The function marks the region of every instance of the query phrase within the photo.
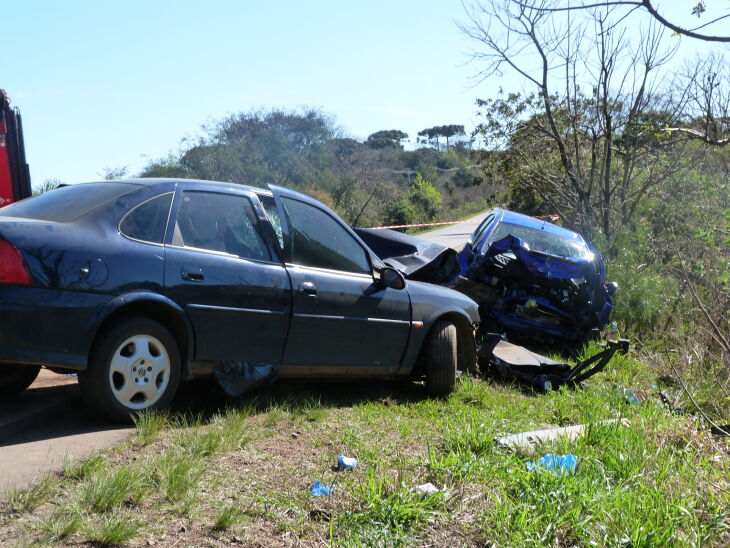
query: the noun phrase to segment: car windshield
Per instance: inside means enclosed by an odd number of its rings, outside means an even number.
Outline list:
[[[0,216],[5,216],[56,222],[65,222],[78,218],[101,205],[138,189],[138,185],[127,183],[86,183],[67,186],[0,208]]]
[[[583,243],[540,230],[523,226],[502,222],[495,229],[489,237],[485,250],[493,243],[504,238],[510,234],[515,235],[527,243],[531,250],[573,260],[590,260],[594,258],[593,254]]]

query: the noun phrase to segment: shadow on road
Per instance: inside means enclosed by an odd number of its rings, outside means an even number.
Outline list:
[[[182,384],[171,406],[170,413],[174,417],[199,417],[205,423],[218,413],[232,407],[247,407],[257,413],[267,411],[274,407],[281,407],[291,410],[315,407],[349,407],[362,402],[383,401],[396,403],[413,402],[423,399],[426,395],[424,387],[409,383],[368,381],[348,382],[310,382],[282,380],[238,398],[227,397],[213,381],[190,381]],[[110,432],[129,429],[131,425],[118,424],[104,419],[84,405],[75,383],[61,386],[49,386],[31,389],[0,403],[0,426],[20,420],[28,423],[16,435],[0,437],[0,448],[29,443],[94,433]]]

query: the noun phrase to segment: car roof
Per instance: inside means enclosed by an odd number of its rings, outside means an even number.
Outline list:
[[[574,241],[586,244],[586,240],[579,234],[570,230],[541,219],[504,209],[498,208],[498,210],[501,214],[500,222],[505,222],[539,230]]]
[[[167,186],[177,183],[184,183],[196,187],[208,189],[213,189],[222,185],[230,187],[248,190],[260,194],[273,195],[268,189],[230,182],[194,179],[178,178],[127,178],[123,179],[119,179],[103,181],[91,181],[94,182],[108,182],[133,184],[150,187],[159,186]]]

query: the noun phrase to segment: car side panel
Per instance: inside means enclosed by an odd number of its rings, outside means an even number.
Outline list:
[[[201,361],[238,361],[280,363],[289,325],[291,306],[291,289],[289,278],[283,265],[253,261],[201,251],[167,247],[165,294],[182,307],[190,318],[195,334],[196,344],[195,359]],[[185,279],[191,273],[195,273],[196,279]]]
[[[129,207],[149,197],[150,192],[142,192],[138,195],[125,197],[123,203],[109,205],[99,216],[66,223],[58,223],[7,218],[0,224],[0,236],[19,249],[31,276],[32,286],[0,286],[0,361],[33,363],[84,370],[95,333],[119,296],[131,290],[161,292],[164,272],[164,246],[133,241],[118,234],[116,222]]]
[[[92,330],[90,327],[99,322],[98,310],[106,306],[113,298],[107,294],[36,288],[0,286],[0,362],[42,364],[81,370],[86,368]]]
[[[389,288],[376,289],[372,277],[291,265],[287,265],[294,289],[294,301],[291,327],[284,357],[284,365],[304,368],[320,366],[327,367],[373,367],[393,371],[397,370],[409,337],[411,313],[409,296],[406,291]],[[306,293],[310,286],[316,293]]]

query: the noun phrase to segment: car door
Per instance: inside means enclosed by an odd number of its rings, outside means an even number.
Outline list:
[[[195,334],[195,359],[201,361],[236,361],[281,363],[291,312],[291,287],[288,274],[268,242],[262,224],[269,222],[255,194],[231,189],[218,192],[183,187],[177,194],[171,221],[172,231],[166,251],[165,278],[165,293],[188,312]]]
[[[374,279],[370,252],[340,219],[311,200],[295,192],[274,189],[280,225],[284,236],[285,259],[293,290],[292,319],[284,356],[284,365],[311,371],[319,367],[323,373],[381,373],[397,371],[408,341],[411,317],[410,300],[406,289],[382,288]]]

